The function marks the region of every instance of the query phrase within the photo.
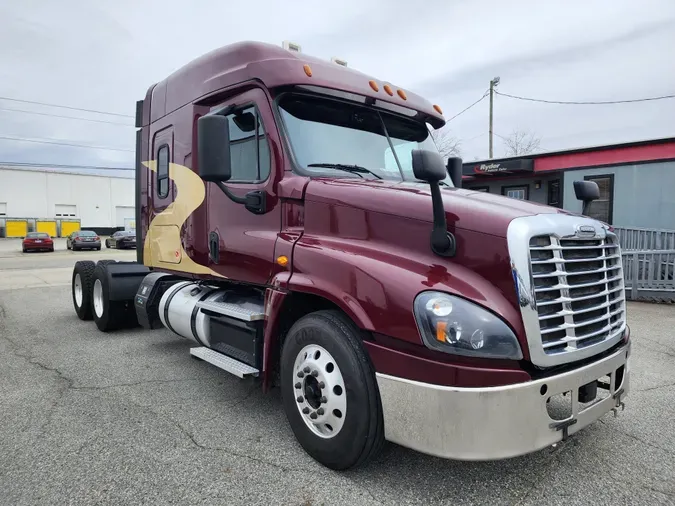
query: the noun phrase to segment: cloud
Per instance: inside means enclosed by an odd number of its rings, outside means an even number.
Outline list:
[[[254,39],[278,44],[286,38],[302,44],[304,51],[323,58],[344,57],[352,67],[420,93],[442,106],[448,118],[480,97],[494,75],[501,76],[500,90],[517,95],[566,100],[608,100],[671,93],[675,90],[675,66],[669,64],[675,41],[675,3],[671,0],[576,0],[543,2],[535,0],[427,0],[423,3],[397,0],[343,1],[338,8],[303,2],[181,2],[174,0],[95,2],[81,0],[39,1],[0,5],[0,95],[133,115],[136,100],[143,98],[148,87],[197,56],[233,41]],[[542,148],[556,149],[674,135],[675,100],[622,106],[556,106],[521,102],[499,96],[495,100],[495,131],[506,136],[514,128],[529,128],[542,138]],[[134,150],[133,128],[0,110],[0,136],[57,139],[65,142]],[[132,152],[45,145],[0,140],[0,162],[9,160],[96,165],[133,163]],[[447,125],[462,141],[466,158],[487,156],[487,99]],[[0,108],[10,107],[50,113],[133,123],[131,119],[0,102]],[[502,143],[496,138],[496,155]]]

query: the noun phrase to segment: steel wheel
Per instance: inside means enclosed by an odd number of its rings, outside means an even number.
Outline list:
[[[297,356],[293,368],[294,373],[293,378],[296,396],[297,406],[303,420],[313,433],[323,438],[331,438],[337,435],[342,428],[346,416],[347,402],[343,376],[333,356],[325,349],[318,345],[312,344],[303,348]]]
[[[102,285],[100,279],[96,279],[94,284],[93,291],[93,305],[96,316],[100,319],[103,315],[104,307],[103,294],[103,290]]]
[[[83,290],[82,281],[81,277],[79,273],[76,273],[74,281],[74,295],[76,304],[78,307],[82,307],[83,297]]]

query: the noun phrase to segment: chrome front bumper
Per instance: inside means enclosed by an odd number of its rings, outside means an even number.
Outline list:
[[[440,457],[464,460],[493,460],[523,455],[549,446],[579,431],[622,403],[629,390],[629,371],[628,360],[630,343],[602,360],[565,373],[525,383],[490,388],[462,388],[441,386],[413,381],[377,373],[377,378],[384,414],[385,436],[387,440],[424,453]],[[608,397],[582,408],[578,400],[578,388],[607,375],[611,378]],[[547,410],[547,399],[563,392],[571,392],[572,404],[572,416],[562,421],[550,419]],[[624,365],[621,384],[616,385],[617,371]]]

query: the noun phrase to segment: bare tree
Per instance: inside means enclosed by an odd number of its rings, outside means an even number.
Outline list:
[[[445,161],[452,156],[461,157],[461,141],[448,130],[437,130],[432,133],[433,138],[441,155]]]
[[[540,138],[528,131],[522,130],[514,130],[508,137],[503,138],[506,148],[506,156],[516,156],[529,154],[539,149],[540,145]]]

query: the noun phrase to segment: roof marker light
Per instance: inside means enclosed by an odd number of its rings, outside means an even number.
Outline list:
[[[308,77],[312,77],[312,72],[311,67],[307,64],[306,63],[303,67],[305,73]]]
[[[373,91],[377,92],[379,91],[379,87],[377,83],[373,80],[370,80],[369,83],[370,86]]]
[[[403,90],[399,89],[397,91],[398,96],[402,99],[404,100],[408,100],[407,99],[406,93]]]
[[[393,96],[394,94],[392,89],[390,85],[386,84],[384,86],[384,90],[388,95]]]
[[[301,53],[301,47],[299,44],[289,41],[286,40],[282,42],[282,47],[287,50],[293,52]]]
[[[438,113],[442,115],[443,113],[441,107],[437,105],[433,105],[433,107]]]

